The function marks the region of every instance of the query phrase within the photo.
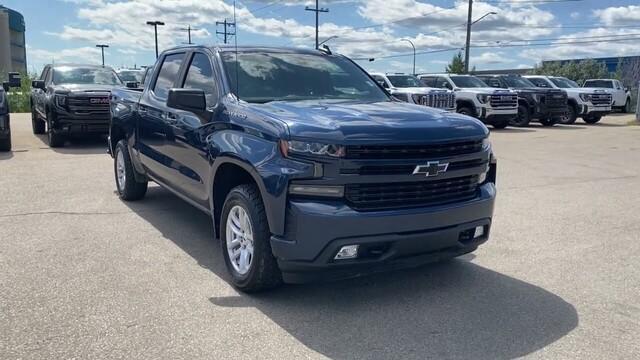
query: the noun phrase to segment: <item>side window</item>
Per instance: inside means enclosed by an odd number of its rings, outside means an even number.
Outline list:
[[[434,87],[441,88],[451,89],[453,88],[452,86],[446,78],[442,77],[438,77],[436,81],[436,86]]]
[[[42,72],[39,78],[39,80],[45,80],[47,73],[49,68],[47,67],[45,67]]]
[[[178,54],[173,54],[167,55],[164,59],[157,77],[153,90],[155,95],[162,99],[167,99],[169,89],[173,87],[176,80],[184,57],[184,53],[180,53]]]
[[[544,79],[538,78],[529,78],[529,79],[535,86],[543,88],[548,88],[550,87]]]
[[[421,77],[420,80],[428,87],[436,87],[435,80],[437,78],[433,77]]]
[[[502,86],[499,80],[500,79],[494,78],[489,78],[487,84],[491,87],[497,88],[501,88]]]
[[[619,90],[621,89],[621,85],[620,82],[616,80],[615,82],[614,80],[614,86]]]
[[[45,84],[49,84],[51,82],[54,70],[51,66],[50,68],[47,69],[44,80],[45,82]]]
[[[200,53],[195,53],[188,70],[183,87],[184,88],[200,89],[204,91],[206,98],[207,106],[213,105],[216,101],[215,97],[217,93],[216,90],[216,86],[211,63],[207,55]]]

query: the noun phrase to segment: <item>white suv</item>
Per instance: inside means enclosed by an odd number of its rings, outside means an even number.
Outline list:
[[[399,99],[410,103],[432,107],[450,111],[455,111],[455,95],[452,91],[444,89],[437,89],[424,86],[420,80],[416,76],[400,73],[390,73],[386,74],[378,73],[370,73],[371,77],[391,94]]]
[[[561,89],[567,92],[569,105],[568,110],[568,116],[562,118],[559,123],[566,124],[571,124],[575,122],[577,117],[581,117],[586,123],[591,124],[597,123],[605,115],[611,113],[612,95],[601,88],[581,88],[573,81],[563,77],[534,75],[524,76],[538,87],[547,88],[556,88]]]
[[[613,100],[612,107],[615,107],[625,113],[631,112],[631,94],[628,88],[625,88],[618,80],[612,79],[589,79],[584,82],[583,87],[586,88],[602,88],[611,94]]]
[[[487,124],[491,125],[495,128],[504,128],[513,120],[517,117],[518,109],[518,96],[516,92],[508,89],[498,89],[490,87],[478,78],[468,75],[440,74],[423,74],[418,76],[426,86],[449,89],[454,91],[456,96],[456,112],[475,117]]]

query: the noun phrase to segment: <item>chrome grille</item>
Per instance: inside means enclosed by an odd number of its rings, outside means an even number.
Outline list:
[[[496,94],[490,96],[490,104],[492,108],[517,108],[518,104],[518,96],[510,94]]]
[[[412,95],[414,102],[418,104],[430,107],[449,110],[455,108],[455,96],[453,93],[445,92],[435,92],[428,94],[416,94]]]
[[[593,105],[598,106],[611,106],[612,102],[612,95],[610,94],[594,93],[592,94],[591,95],[591,101]]]

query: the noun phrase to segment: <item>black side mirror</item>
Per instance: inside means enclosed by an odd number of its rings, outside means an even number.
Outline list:
[[[204,91],[200,89],[192,89],[174,88],[169,90],[167,102],[167,107],[198,113],[206,112],[206,99]]]
[[[126,82],[125,85],[128,88],[133,88],[131,89],[139,88],[140,83],[138,82]]]
[[[32,88],[38,89],[45,90],[45,82],[42,80],[33,80],[32,83]]]
[[[11,72],[9,73],[8,74],[8,83],[9,87],[20,87],[21,85],[21,78],[19,73],[15,72]]]

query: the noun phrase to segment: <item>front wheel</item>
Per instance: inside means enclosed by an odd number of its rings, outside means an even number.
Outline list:
[[[471,108],[467,107],[463,107],[465,106],[461,107],[456,111],[460,114],[466,115],[468,116],[472,116],[472,118],[475,114],[474,112]]]
[[[148,181],[138,181],[135,176],[134,172],[135,172],[125,141],[121,140],[116,145],[114,157],[114,169],[117,192],[121,199],[127,201],[133,201],[141,199],[145,196],[148,185]]]
[[[33,107],[31,111],[32,119],[32,130],[33,134],[44,134],[46,125],[44,121],[39,118],[34,108]]]
[[[272,253],[270,242],[270,233],[263,203],[258,188],[254,185],[239,185],[232,189],[227,196],[223,207],[220,221],[221,245],[223,255],[227,269],[230,274],[233,285],[243,292],[254,292],[274,288],[282,283],[282,276],[276,260]]]
[[[493,128],[496,129],[503,129],[507,127],[509,125],[510,121],[511,120],[499,120],[501,121],[496,121],[492,123]]]
[[[518,114],[516,118],[510,121],[510,125],[518,127],[525,127],[529,125],[530,121],[530,116],[529,111],[527,107],[523,105],[519,105],[518,110]]]
[[[539,121],[543,126],[548,127],[554,126],[556,124],[556,120],[550,117],[545,119],[540,119]]]
[[[64,136],[56,132],[52,125],[54,117],[55,116],[53,112],[48,112],[47,121],[47,133],[48,143],[49,147],[54,148],[63,147],[65,142]]]
[[[600,121],[602,117],[600,116],[590,116],[588,117],[584,117],[583,119],[585,123],[590,124],[594,124]]]
[[[567,125],[574,124],[577,118],[577,112],[575,107],[571,105],[569,105],[566,112],[559,119],[559,123],[562,124]]]
[[[11,151],[12,146],[10,133],[9,136],[9,137],[5,139],[1,139],[0,142],[0,151],[4,152],[9,151]]]

